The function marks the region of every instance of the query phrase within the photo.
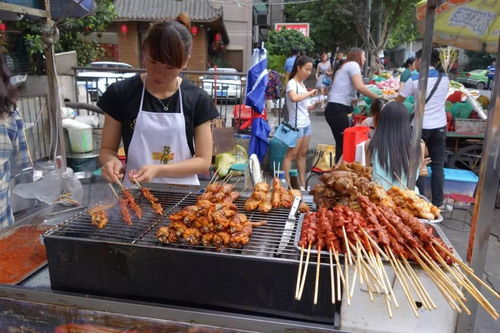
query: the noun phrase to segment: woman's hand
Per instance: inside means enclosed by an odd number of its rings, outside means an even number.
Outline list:
[[[312,90],[308,92],[308,96],[311,97],[315,96],[317,94],[318,90],[316,89],[312,89]]]
[[[151,180],[157,176],[161,167],[161,165],[145,165],[140,169],[136,171],[137,170],[131,170],[129,173],[129,178],[133,183],[138,182],[140,183],[145,182],[151,182]]]
[[[106,181],[113,183],[118,183],[117,179],[118,180],[124,179],[123,178],[123,166],[121,161],[117,158],[112,158],[114,159],[111,159],[106,163],[102,166],[102,174]]]

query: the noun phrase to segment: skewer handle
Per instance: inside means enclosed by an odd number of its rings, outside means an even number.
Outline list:
[[[111,183],[108,183],[108,184],[112,191],[114,195],[118,200],[119,198],[119,196],[114,188]]]

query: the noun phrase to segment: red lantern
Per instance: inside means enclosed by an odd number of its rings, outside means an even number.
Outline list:
[[[191,32],[193,36],[196,36],[198,33],[198,27],[196,26],[192,26],[191,28]]]
[[[126,24],[122,24],[120,27],[120,30],[122,34],[127,34],[128,32],[128,28]]]
[[[222,37],[222,35],[220,33],[216,33],[214,37],[214,40],[217,42],[221,41]]]
[[[0,23],[0,32],[5,32],[7,28],[5,23]]]

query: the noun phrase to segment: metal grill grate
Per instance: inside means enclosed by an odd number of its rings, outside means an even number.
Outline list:
[[[258,222],[267,221],[266,225],[254,227],[250,242],[242,249],[226,248],[219,250],[213,247],[176,244],[163,244],[155,237],[158,228],[169,224],[168,215],[181,209],[186,206],[195,204],[199,193],[188,193],[151,191],[160,201],[164,209],[164,213],[162,217],[154,214],[149,203],[142,196],[138,190],[131,190],[137,202],[143,208],[143,217],[139,220],[132,214],[133,226],[126,225],[123,221],[117,205],[108,210],[109,222],[105,229],[99,229],[91,225],[89,215],[87,211],[82,212],[67,220],[62,225],[47,234],[53,236],[95,240],[147,246],[177,248],[201,251],[211,251],[221,253],[231,253],[243,255],[265,257],[277,257],[289,259],[298,259],[298,253],[293,244],[299,219],[296,215],[297,221],[286,243],[278,254],[278,249],[282,240],[284,230],[289,210],[280,208],[265,214],[258,212],[245,212],[243,208],[246,198],[240,197],[235,202],[239,212],[245,213],[251,222]],[[113,199],[107,199],[100,203],[116,201]]]
[[[66,221],[60,226],[48,234],[59,236],[106,241],[112,241],[126,243],[132,243],[150,229],[154,225],[164,220],[172,210],[188,193],[163,192],[159,191],[151,191],[160,201],[164,209],[164,216],[159,216],[152,211],[150,203],[144,198],[138,190],[130,190],[138,204],[139,204],[143,211],[142,219],[139,219],[129,210],[132,217],[133,226],[129,226],[124,223],[120,214],[118,204],[107,210],[109,221],[105,228],[99,229],[91,225],[91,218],[86,210],[72,217]],[[104,204],[116,202],[115,198],[104,200],[98,204]]]

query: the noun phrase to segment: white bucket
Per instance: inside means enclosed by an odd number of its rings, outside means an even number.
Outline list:
[[[71,119],[62,119],[63,126],[68,132],[71,152],[76,153],[85,153],[93,151],[93,143],[92,128],[90,125]]]

